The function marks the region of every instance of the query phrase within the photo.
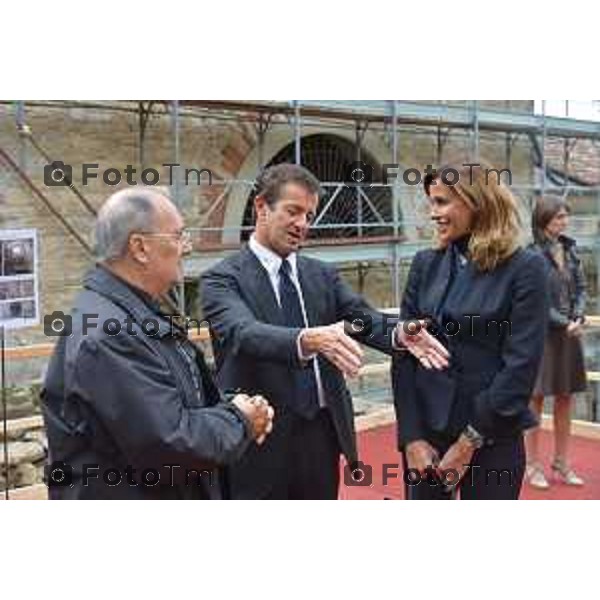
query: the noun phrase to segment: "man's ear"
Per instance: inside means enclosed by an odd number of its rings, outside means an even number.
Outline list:
[[[142,264],[146,264],[149,262],[149,258],[147,246],[143,236],[138,234],[132,234],[129,239],[128,244],[128,251],[133,260],[137,262]]]
[[[254,200],[254,207],[255,219],[257,223],[264,220],[266,217],[266,213],[268,209],[268,205],[266,199],[261,195],[257,195]]]

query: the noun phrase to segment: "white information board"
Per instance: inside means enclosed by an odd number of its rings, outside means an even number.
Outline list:
[[[9,329],[27,327],[39,324],[39,302],[37,269],[38,257],[37,234],[36,230],[0,230],[0,326]]]

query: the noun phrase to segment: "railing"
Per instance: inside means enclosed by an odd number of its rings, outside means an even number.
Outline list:
[[[48,357],[52,354],[54,347],[54,343],[47,343],[43,344],[28,345],[6,348],[5,353],[7,360],[22,360],[26,359]],[[201,328],[197,331],[189,334],[190,339],[195,342],[208,342],[210,339],[210,334],[207,328]],[[586,328],[591,329],[600,328],[600,315],[586,316]],[[593,381],[600,381],[600,372],[590,372],[594,378]],[[398,308],[388,308],[383,311],[392,314],[397,314]],[[371,369],[379,365],[368,365],[362,368]],[[368,370],[364,374],[371,374]]]

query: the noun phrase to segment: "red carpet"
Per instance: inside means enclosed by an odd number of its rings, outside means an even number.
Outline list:
[[[403,499],[402,473],[399,468],[389,468],[388,472],[397,477],[389,480],[385,487],[382,483],[382,463],[400,463],[400,457],[396,449],[396,440],[395,425],[387,425],[358,433],[359,455],[364,463],[372,466],[372,486],[346,486],[342,479],[340,499]],[[600,441],[574,436],[571,443],[571,461],[574,468],[586,482],[585,486],[578,488],[551,482],[550,490],[542,491],[532,488],[525,483],[521,493],[521,499],[600,499]],[[542,450],[548,458],[545,462],[549,465],[552,455],[552,432],[542,431]],[[548,467],[546,475],[550,476]]]

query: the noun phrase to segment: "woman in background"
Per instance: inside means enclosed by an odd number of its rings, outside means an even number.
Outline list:
[[[556,478],[569,485],[580,486],[585,483],[570,466],[568,456],[571,422],[572,394],[585,391],[586,379],[581,338],[585,307],[585,280],[580,260],[577,254],[574,240],[564,235],[569,219],[569,207],[565,200],[547,195],[537,201],[532,218],[534,243],[546,259],[548,268],[550,298],[549,313],[549,328],[546,339],[542,363],[532,398],[531,407],[540,418],[545,396],[554,396],[554,459],[550,467]],[[527,475],[529,483],[536,488],[545,489],[549,487],[540,458],[539,447],[539,429],[534,429],[527,437],[528,464]]]

